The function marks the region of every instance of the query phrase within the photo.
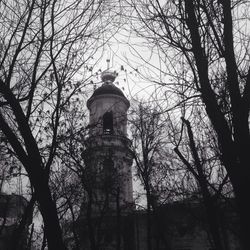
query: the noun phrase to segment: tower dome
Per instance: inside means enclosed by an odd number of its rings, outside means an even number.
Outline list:
[[[115,71],[105,70],[107,71],[102,72],[101,78],[103,83],[100,87],[96,89],[92,95],[88,100],[87,103],[87,107],[90,108],[91,103],[92,103],[95,98],[95,97],[105,95],[114,95],[122,97],[129,107],[129,103],[127,99],[121,90],[113,84],[117,74]]]
[[[87,102],[87,106],[90,112],[90,122],[91,128],[89,132],[90,135],[95,135],[107,134],[107,133],[126,136],[127,134],[127,111],[130,105],[128,100],[120,89],[113,84],[114,81],[117,75],[118,74],[114,71],[107,70],[102,73],[101,77],[103,84],[98,88],[97,88]]]
[[[118,95],[124,97],[125,97],[122,91],[112,83],[104,83],[103,85],[95,90],[91,97],[92,97],[105,94],[111,94]]]

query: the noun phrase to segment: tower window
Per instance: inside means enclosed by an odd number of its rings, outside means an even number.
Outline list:
[[[110,112],[106,112],[103,116],[103,133],[106,134],[113,134],[113,114],[111,110]]]

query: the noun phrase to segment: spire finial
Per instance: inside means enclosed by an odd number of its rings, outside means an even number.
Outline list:
[[[112,83],[113,83],[117,75],[115,71],[105,70],[103,73],[102,71],[101,78],[104,83],[109,83],[107,84]]]

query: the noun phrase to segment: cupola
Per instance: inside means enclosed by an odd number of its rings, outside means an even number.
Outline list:
[[[87,102],[87,106],[90,112],[90,123],[89,121],[90,129],[90,135],[108,135],[120,135],[127,136],[127,111],[130,105],[128,100],[120,89],[113,84],[117,75],[118,74],[114,71],[107,70],[102,73],[101,77],[102,81],[102,85],[94,91],[94,92]]]

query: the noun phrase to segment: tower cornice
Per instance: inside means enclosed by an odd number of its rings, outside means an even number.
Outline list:
[[[102,93],[104,94],[95,95],[93,94],[87,101],[87,108],[90,109],[91,104],[96,100],[104,98],[114,98],[119,99],[126,104],[127,108],[131,107],[130,106],[130,103],[127,98],[123,95],[122,96],[120,95],[115,94],[111,93]]]

